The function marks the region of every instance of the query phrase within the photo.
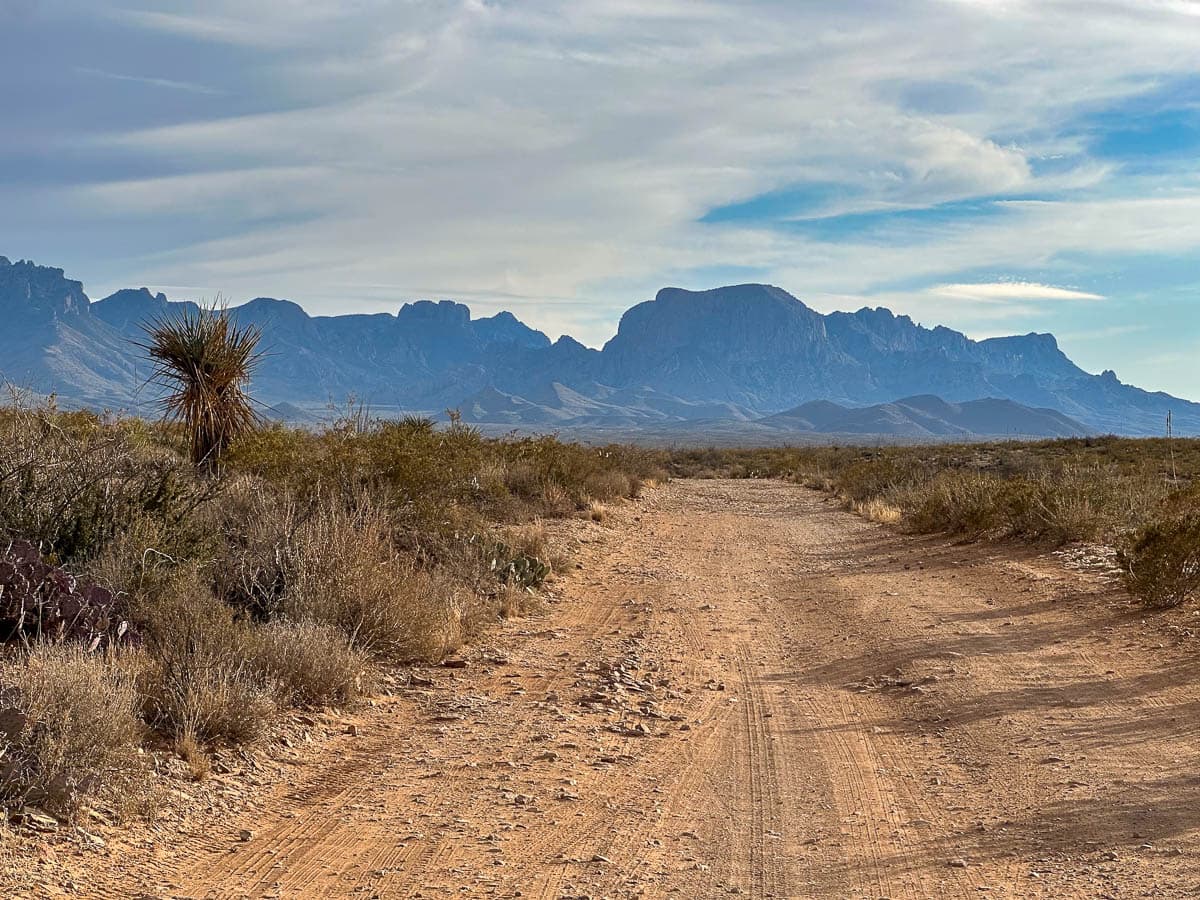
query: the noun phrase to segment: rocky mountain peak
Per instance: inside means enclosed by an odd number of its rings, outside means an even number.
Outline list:
[[[30,261],[23,260],[13,263],[2,257],[4,263],[0,268],[0,308],[6,315],[19,316],[67,316],[86,315],[90,308],[90,301],[84,292],[81,282],[66,278],[63,269],[39,266]]]
[[[466,305],[449,300],[434,301],[430,300],[419,300],[403,304],[396,317],[402,325],[418,327],[430,325],[445,327],[467,327],[470,322],[470,309]]]

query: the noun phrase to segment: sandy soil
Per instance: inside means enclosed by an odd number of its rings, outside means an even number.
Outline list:
[[[431,671],[432,684],[402,691],[355,716],[353,734],[337,735],[307,762],[291,756],[242,811],[210,815],[72,857],[65,892],[78,897],[714,897],[1169,897],[1200,894],[1200,690],[1194,638],[1141,614],[1101,577],[1028,550],[915,538],[863,521],[803,488],[773,482],[680,481],[586,529],[577,571],[558,581],[547,616],[510,624],[472,655],[467,669]]]

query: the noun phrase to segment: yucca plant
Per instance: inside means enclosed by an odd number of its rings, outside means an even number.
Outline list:
[[[167,416],[183,422],[188,432],[193,463],[205,473],[218,473],[222,454],[236,438],[254,429],[260,420],[245,389],[261,357],[257,348],[262,335],[256,326],[239,326],[232,321],[227,308],[215,304],[211,307],[187,307],[180,313],[165,315],[145,325],[147,341],[141,345],[155,364],[151,380],[168,390],[162,400]]]

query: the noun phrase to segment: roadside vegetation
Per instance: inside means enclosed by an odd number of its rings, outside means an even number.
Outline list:
[[[646,479],[663,477],[659,455],[625,447],[589,448],[550,438],[490,440],[458,422],[438,428],[430,420],[375,421],[356,409],[319,431],[259,422],[243,392],[253,368],[256,335],[231,329],[219,311],[198,318],[153,324],[147,346],[159,365],[169,419],[157,422],[13,403],[0,412],[0,802],[15,815],[72,818],[89,802],[121,814],[146,793],[155,753],[178,753],[199,779],[212,748],[258,741],[283,709],[351,705],[392,665],[439,661],[501,617],[522,614],[542,582],[564,563],[549,550],[542,519],[591,515],[604,504],[638,496]]]
[[[674,475],[696,477],[780,477],[838,495],[847,507],[875,521],[898,524],[915,532],[947,532],[978,540],[1011,539],[1052,544],[1083,542],[1112,547],[1131,592],[1150,606],[1175,606],[1200,594],[1200,440],[1163,440],[1106,437],[1024,443],[1010,442],[900,447],[811,447],[734,450],[684,450],[672,452],[669,468]]]

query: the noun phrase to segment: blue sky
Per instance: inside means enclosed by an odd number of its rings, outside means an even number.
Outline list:
[[[392,310],[414,297],[460,298],[484,315],[505,307],[552,334],[568,332],[596,346],[612,334],[621,311],[667,284],[698,288],[749,280],[777,283],[821,311],[880,305],[977,336],[1052,330],[1067,353],[1091,372],[1112,367],[1122,380],[1200,400],[1200,41],[1200,4],[1189,0],[846,0],[835,4],[758,0],[342,0],[212,0],[202,3],[0,0],[0,254],[64,267],[97,298],[119,287],[147,285],[179,298],[282,296],[316,313]]]

